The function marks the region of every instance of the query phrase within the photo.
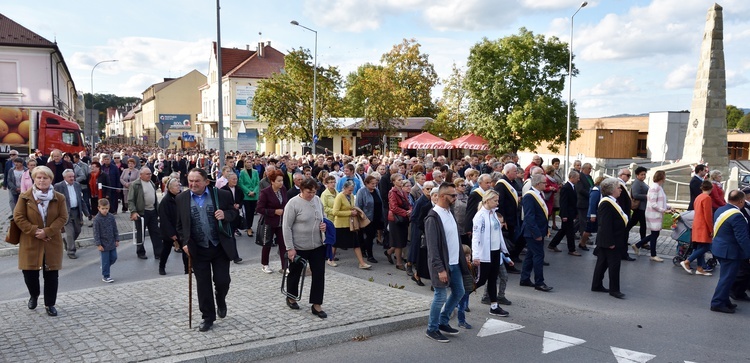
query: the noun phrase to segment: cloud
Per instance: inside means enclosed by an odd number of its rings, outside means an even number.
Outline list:
[[[576,106],[576,110],[577,114],[581,115],[583,110],[586,110],[586,112],[590,113],[595,110],[600,110],[605,108],[614,104],[612,101],[603,99],[587,99],[582,101]]]
[[[590,88],[580,91],[579,96],[601,96],[619,94],[639,91],[639,87],[637,86],[632,78],[623,78],[614,76],[606,79],[602,82],[597,84]]]
[[[424,19],[432,28],[443,31],[456,30],[472,31],[477,30],[497,28],[510,23],[514,22],[521,12],[523,8],[516,6],[510,6],[507,2],[488,0],[445,0],[434,2],[426,2],[423,14]]]
[[[529,9],[552,10],[569,9],[573,9],[581,5],[583,1],[577,0],[520,0],[520,4]],[[596,6],[596,2],[590,1],[586,6]]]
[[[697,66],[690,64],[683,64],[677,68],[668,75],[666,80],[664,84],[664,88],[669,89],[693,88],[697,72]]]
[[[418,10],[423,6],[424,0],[383,0],[379,1],[373,0],[304,0],[304,11],[305,15],[315,20],[315,24],[337,30],[351,32],[359,32],[378,29],[386,18],[391,15]]]

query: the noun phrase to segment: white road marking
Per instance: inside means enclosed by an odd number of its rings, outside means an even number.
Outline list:
[[[647,362],[656,357],[655,355],[615,347],[611,347],[612,352],[616,358],[618,363],[632,363],[634,362],[639,363],[643,363]]]
[[[488,336],[507,332],[524,328],[524,326],[494,319],[487,319],[487,321],[485,322],[477,335],[479,337],[484,337]]]
[[[573,337],[551,332],[545,331],[544,334],[543,344],[543,348],[542,353],[545,354],[566,348],[582,344],[586,342],[585,340]]]

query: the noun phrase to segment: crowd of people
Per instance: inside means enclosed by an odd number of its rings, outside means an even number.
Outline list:
[[[658,170],[646,186],[646,168],[620,169],[617,176],[592,178],[592,164],[576,161],[567,173],[555,157],[546,166],[538,155],[523,169],[514,153],[499,157],[471,155],[448,161],[446,157],[396,155],[380,156],[316,155],[260,155],[253,152],[228,152],[222,161],[215,150],[167,151],[146,148],[101,145],[94,155],[52,152],[49,159],[37,154],[25,160],[12,155],[5,167],[5,185],[9,190],[15,220],[25,236],[20,243],[43,242],[50,247],[21,254],[18,259],[30,292],[29,309],[35,309],[39,293],[38,270],[45,265],[45,306],[53,316],[57,274],[65,250],[70,259],[76,258],[76,239],[87,219],[101,254],[103,281],[111,284],[110,267],[117,259],[118,234],[113,214],[129,213],[137,228],[137,258],[148,259],[143,234],[148,227],[153,256],[159,260],[158,274],[166,275],[166,262],[171,252],[182,253],[185,274],[191,264],[196,276],[202,321],[200,331],[209,331],[216,317],[225,318],[230,264],[243,262],[236,248],[247,236],[262,246],[260,270],[268,274],[275,273],[270,264],[271,251],[277,250],[281,273],[288,274],[288,294],[295,296],[305,260],[313,277],[309,300],[314,316],[328,317],[322,309],[326,268],[339,267],[341,255],[351,253],[360,269],[371,269],[384,260],[421,287],[428,278],[434,294],[426,336],[441,342],[449,341],[443,334],[459,333],[447,323],[452,312],[458,307],[459,328],[471,329],[465,317],[471,292],[483,287],[482,303],[489,305],[489,314],[503,317],[511,314],[500,306],[512,305],[505,293],[510,274],[519,274],[519,284],[547,293],[553,290],[544,279],[545,252],[563,252],[557,247],[565,238],[568,256],[579,257],[592,247],[597,258],[590,290],[624,298],[619,282],[620,261],[633,261],[642,248],[650,251],[650,262],[664,262],[655,252],[664,214],[671,211],[662,187],[667,175]],[[749,218],[750,207],[741,191],[733,191],[725,203],[720,173],[698,164],[691,187],[691,206],[696,213],[693,252],[681,267],[693,274],[690,264],[697,260],[695,274],[711,276],[712,268],[703,256],[711,250],[724,267],[711,310],[734,312],[728,296],[745,301],[750,271],[747,220],[743,239],[737,237],[717,254],[717,239],[728,233],[719,228],[739,228],[738,217]],[[628,246],[629,231],[639,224],[640,242]],[[739,212],[717,219],[716,214],[734,207]],[[295,299],[288,297],[285,304],[293,310],[300,309]],[[21,200],[34,199],[35,203],[16,204]],[[604,275],[608,270],[609,284],[605,288]],[[29,205],[40,206],[31,212]]]

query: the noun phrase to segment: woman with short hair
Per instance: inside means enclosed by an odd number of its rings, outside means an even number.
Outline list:
[[[128,211],[128,205],[127,200],[129,189],[130,184],[140,178],[140,171],[135,169],[136,163],[135,158],[129,158],[127,161],[127,167],[121,171],[120,177],[120,181],[123,187],[123,191],[124,201],[122,208],[122,212]]]
[[[701,185],[701,194],[697,196],[694,202],[694,216],[691,240],[693,252],[686,260],[680,263],[684,270],[690,274],[694,274],[690,266],[692,261],[697,260],[697,267],[695,271],[697,275],[711,276],[705,261],[705,253],[711,251],[713,228],[714,230],[712,203],[712,195],[714,187],[713,183],[708,180],[704,180]]]
[[[357,217],[358,212],[355,208],[355,197],[353,193],[355,185],[353,180],[344,180],[342,191],[335,197],[332,213],[334,217],[334,224],[336,228],[336,238],[334,254],[337,248],[353,249],[359,264],[359,269],[369,269],[372,267],[364,261],[358,237],[356,232],[350,230],[350,218]]]
[[[726,203],[724,196],[725,195],[722,184],[722,173],[718,170],[712,170],[709,174],[710,180],[713,186],[713,188],[710,193],[710,197],[712,202],[712,210],[715,212],[719,208],[727,204]]]
[[[628,216],[617,203],[616,199],[621,194],[620,182],[614,178],[609,178],[601,181],[599,187],[602,197],[598,204],[596,213],[598,228],[596,239],[596,250],[597,260],[592,282],[592,292],[606,292],[616,298],[621,299],[625,296],[620,290],[620,277],[621,253],[617,246],[624,246],[627,242],[627,237],[626,227],[628,223]],[[609,269],[609,289],[603,286],[604,273]]]
[[[280,271],[282,274],[287,268],[287,260],[284,256],[286,249],[283,236],[282,227],[282,219],[284,208],[288,201],[286,188],[283,186],[284,180],[284,176],[282,170],[274,170],[268,173],[268,175],[271,185],[260,192],[259,200],[257,206],[257,212],[264,216],[265,222],[266,230],[263,236],[263,244],[261,260],[262,268],[263,272],[269,274],[274,272],[269,266],[269,257],[273,244],[273,239],[275,235],[282,269]]]
[[[373,249],[374,241],[377,235],[377,231],[383,228],[384,210],[384,204],[378,189],[378,177],[369,174],[364,180],[365,187],[360,189],[357,193],[356,198],[356,206],[363,211],[371,223],[359,231],[359,235],[363,256],[371,263],[378,263],[373,254]]]

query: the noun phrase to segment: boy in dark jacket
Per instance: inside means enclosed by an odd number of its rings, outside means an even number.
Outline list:
[[[104,198],[98,200],[98,206],[99,214],[93,219],[94,237],[94,241],[100,253],[101,257],[102,281],[108,283],[115,282],[110,276],[110,266],[116,262],[117,258],[117,253],[116,248],[119,247],[119,237],[116,220],[113,215],[109,214],[110,203],[108,199]]]

